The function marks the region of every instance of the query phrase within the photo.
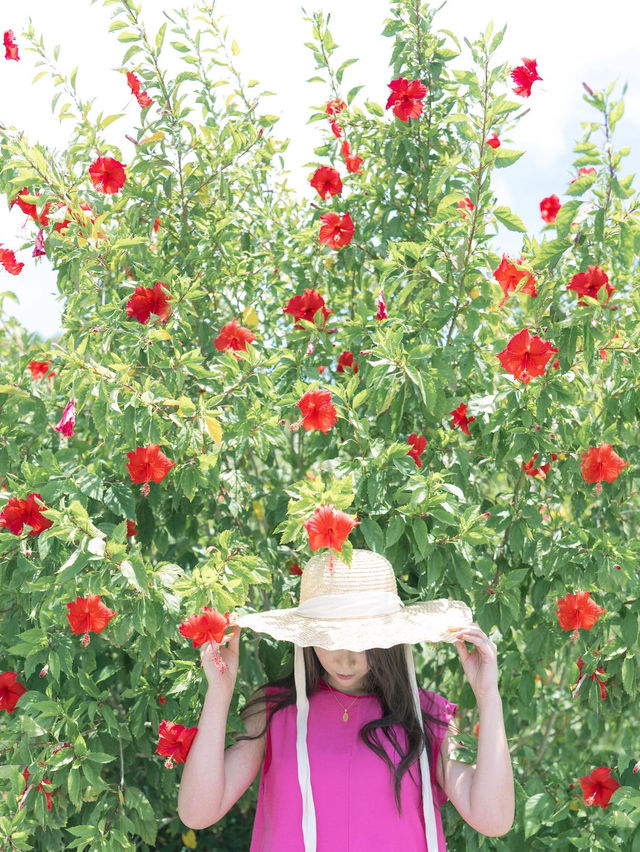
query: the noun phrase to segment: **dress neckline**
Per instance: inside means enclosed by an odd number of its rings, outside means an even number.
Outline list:
[[[318,684],[320,687],[327,691],[332,691],[337,692],[342,695],[353,698],[376,697],[374,693],[370,693],[359,695],[354,695],[351,693],[347,693],[333,687],[329,687],[328,685],[322,677],[320,677]]]

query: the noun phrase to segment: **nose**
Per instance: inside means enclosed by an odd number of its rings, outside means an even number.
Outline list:
[[[357,663],[357,653],[349,650],[340,650],[336,652],[335,662],[338,666],[342,666],[348,670],[351,667]]]

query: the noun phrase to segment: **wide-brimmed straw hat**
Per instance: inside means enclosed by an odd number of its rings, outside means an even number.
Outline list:
[[[398,595],[395,574],[389,561],[379,553],[354,548],[351,567],[340,559],[331,550],[312,556],[303,569],[298,607],[240,614],[233,619],[238,625],[266,633],[274,638],[294,642],[294,678],[296,690],[296,747],[299,783],[302,799],[302,828],[305,852],[317,852],[316,822],[311,783],[311,771],[307,747],[307,722],[309,712],[303,646],[317,646],[329,650],[363,651],[403,644],[408,677],[416,718],[423,723],[412,649],[414,642],[456,642],[447,629],[469,625],[473,618],[470,608],[461,601],[442,599],[421,602],[405,606]],[[419,757],[422,788],[422,806],[428,850],[438,850],[438,842],[429,766],[424,744]]]
[[[397,593],[397,584],[393,567],[383,555],[368,550],[354,549],[351,567],[347,565],[332,551],[324,551],[311,557],[303,569],[298,606],[239,615],[236,620],[241,627],[249,627],[279,640],[290,641],[302,647],[316,646],[329,650],[361,651],[372,648],[388,648],[394,645],[444,641],[455,642],[455,637],[448,632],[448,628],[463,626],[473,621],[471,610],[461,601],[442,599],[423,601],[405,606]]]

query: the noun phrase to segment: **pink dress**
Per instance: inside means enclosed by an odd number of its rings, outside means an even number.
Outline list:
[[[308,746],[312,791],[316,814],[317,836],[317,852],[389,852],[397,849],[403,852],[437,852],[427,849],[421,794],[419,765],[415,764],[403,775],[401,785],[402,817],[396,808],[392,777],[388,765],[359,739],[358,732],[363,724],[381,716],[380,702],[375,695],[360,696],[349,709],[347,722],[343,721],[341,708],[322,679],[318,689],[309,697]],[[276,712],[267,731],[265,759],[262,766],[250,852],[304,852],[302,828],[302,799],[297,775],[296,742],[296,708],[294,704]],[[435,763],[449,720],[458,707],[435,692],[419,689],[422,708],[443,720],[438,726],[431,771],[431,780],[438,838],[438,852],[446,850],[439,807],[447,800],[446,794],[435,782]],[[397,754],[383,733],[381,742],[395,765],[399,762]],[[345,707],[353,701],[353,697],[343,693]],[[404,730],[399,730],[401,746],[406,747]],[[267,698],[275,693],[275,687],[266,687]]]

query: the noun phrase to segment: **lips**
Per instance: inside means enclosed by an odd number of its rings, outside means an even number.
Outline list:
[[[339,677],[343,679],[349,679],[353,677],[353,675],[348,675],[338,674],[338,678]]]

